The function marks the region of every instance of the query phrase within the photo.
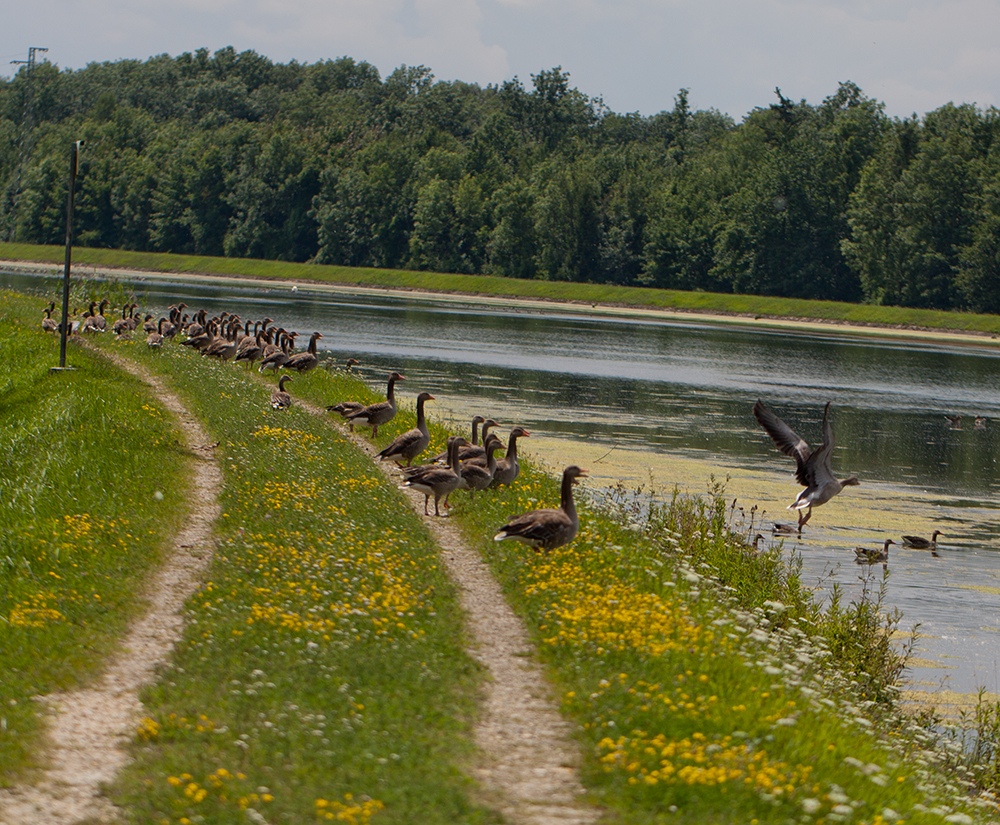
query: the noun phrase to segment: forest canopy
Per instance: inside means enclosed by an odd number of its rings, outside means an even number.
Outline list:
[[[675,93],[672,108],[651,116],[616,113],[574,87],[560,66],[494,86],[438,81],[427,67],[401,66],[383,79],[373,65],[347,57],[310,64],[276,64],[260,54],[225,49],[92,64],[75,71],[40,62],[0,81],[0,239],[56,245],[64,240],[69,146],[84,139],[76,198],[76,243],[86,246],[677,288],[1000,312],[1000,127],[996,110],[949,103],[921,118],[892,119],[854,83],[844,82],[819,104],[789,100],[776,88],[774,103],[754,109],[739,124],[715,110],[691,111],[684,88]]]

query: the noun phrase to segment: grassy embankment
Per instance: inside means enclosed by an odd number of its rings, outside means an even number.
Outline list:
[[[161,406],[142,389],[140,382],[83,351],[74,354],[72,371],[52,373],[49,368],[58,364],[58,344],[39,329],[38,301],[4,293],[0,319],[0,400],[0,696],[0,784],[34,766],[39,733],[38,706],[31,698],[89,680],[130,617],[141,608],[142,583],[159,560],[185,507],[183,477],[188,461]]]
[[[514,279],[501,277],[288,263],[272,261],[81,248],[73,249],[73,264],[129,269],[293,281],[305,281],[371,287],[424,290],[435,292],[601,304],[696,312],[814,320],[891,327],[910,327],[1000,335],[1000,316],[825,301],[617,286],[582,283]],[[0,243],[0,259],[48,262],[61,271],[65,252],[62,247]]]
[[[241,808],[254,807],[270,822],[339,821],[489,821],[468,799],[456,765],[472,757],[465,736],[476,675],[462,652],[453,594],[423,528],[364,458],[323,422],[298,409],[280,417],[267,407],[268,389],[231,364],[209,363],[176,345],[152,354],[142,345],[102,340],[101,345],[116,348],[166,374],[217,438],[226,480],[219,550],[206,588],[190,602],[188,631],[172,666],[146,698],[150,716],[137,735],[136,761],[115,789],[138,821],[232,822]],[[481,496],[473,506],[460,494],[453,510],[472,542],[481,548],[538,642],[566,712],[579,726],[586,781],[609,811],[609,822],[923,822],[965,821],[961,808],[979,816],[963,788],[917,746],[919,730],[901,728],[858,697],[881,694],[894,667],[885,626],[869,606],[849,606],[827,618],[819,616],[776,555],[753,553],[726,529],[729,514],[720,502],[674,502],[653,515],[650,531],[636,532],[608,514],[586,508],[582,533],[573,544],[547,556],[490,537],[509,514],[557,500],[556,482],[528,466],[515,488]],[[319,403],[364,390],[341,376],[317,370],[290,385],[294,392]],[[864,663],[875,681],[846,685],[830,674]],[[409,413],[379,435],[382,443],[413,423]]]

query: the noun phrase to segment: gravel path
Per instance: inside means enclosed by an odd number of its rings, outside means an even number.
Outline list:
[[[181,634],[183,602],[195,591],[212,555],[212,526],[219,513],[216,491],[223,481],[204,430],[160,380],[132,362],[103,352],[121,367],[145,381],[179,422],[187,448],[198,457],[191,477],[193,509],[164,565],[149,587],[149,612],[134,625],[103,678],[90,688],[43,697],[50,714],[49,765],[37,784],[0,791],[0,824],[5,825],[92,825],[117,822],[116,810],[101,792],[102,785],[111,781],[127,759],[126,749],[143,714],[138,691],[153,681]],[[559,714],[523,624],[507,604],[495,579],[479,555],[466,545],[456,525],[445,518],[424,517],[440,547],[449,572],[459,588],[475,646],[470,652],[489,672],[481,715],[474,732],[482,757],[472,770],[486,797],[482,800],[516,825],[588,825],[599,820],[599,811],[585,803],[575,767],[578,757],[569,726]],[[406,491],[417,514],[422,513],[424,500],[418,492]],[[375,453],[368,441],[345,432],[368,455]],[[390,464],[379,464],[388,476],[399,480]],[[320,408],[302,404],[310,412],[330,419]]]

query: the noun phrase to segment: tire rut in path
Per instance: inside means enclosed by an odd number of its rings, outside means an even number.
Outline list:
[[[183,629],[182,609],[187,598],[195,591],[212,556],[212,526],[220,511],[215,492],[221,487],[222,475],[211,454],[207,433],[163,383],[133,362],[100,351],[117,365],[150,385],[163,405],[177,418],[187,448],[196,456],[190,477],[193,506],[162,566],[153,577],[148,589],[149,610],[129,628],[120,652],[111,659],[105,672],[92,687],[50,695],[42,699],[49,713],[48,766],[37,784],[0,791],[0,822],[4,825],[68,825],[81,822],[106,823],[118,821],[116,809],[101,792],[102,785],[112,780],[128,759],[126,749],[144,712],[138,697],[140,689],[154,680],[158,666],[165,664]]]
[[[561,716],[524,625],[507,602],[496,579],[478,553],[467,545],[457,525],[445,518],[423,517],[440,548],[450,576],[459,588],[462,607],[468,618],[473,645],[469,652],[488,672],[481,715],[473,732],[482,757],[473,771],[485,794],[484,803],[501,812],[509,822],[519,825],[591,825],[600,819],[600,810],[585,803],[585,791],[578,778],[579,747],[572,740],[572,726]],[[374,459],[388,476],[398,483],[400,479],[391,462],[379,462],[370,442],[338,426],[339,430]],[[417,514],[423,514],[423,496],[418,491],[402,489]],[[328,416],[324,411],[296,399],[296,403],[316,414]]]

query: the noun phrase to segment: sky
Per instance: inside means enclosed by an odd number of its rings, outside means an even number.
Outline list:
[[[691,109],[716,109],[740,121],[753,109],[775,103],[777,86],[786,98],[818,105],[845,81],[852,81],[894,117],[921,116],[950,102],[1000,107],[1000,0],[92,0],[74,5],[62,0],[0,0],[0,76],[12,77],[32,46],[48,48],[37,55],[64,69],[80,69],[91,63],[224,48],[253,50],[277,63],[309,63],[346,56],[375,65],[383,77],[402,65],[428,67],[437,80],[460,80],[486,86],[518,77],[529,90],[533,74],[559,66],[570,75],[570,84],[589,97],[600,98],[612,112],[650,115],[673,108],[678,89],[688,89]]]

